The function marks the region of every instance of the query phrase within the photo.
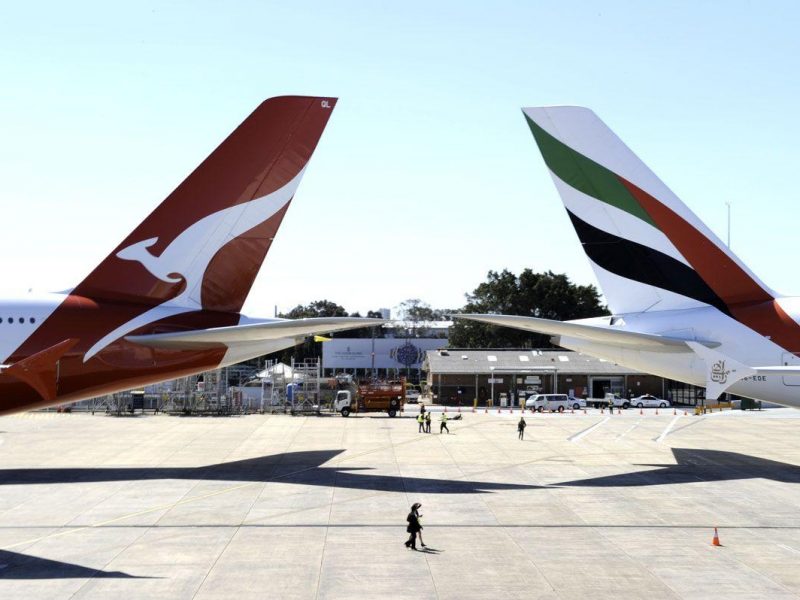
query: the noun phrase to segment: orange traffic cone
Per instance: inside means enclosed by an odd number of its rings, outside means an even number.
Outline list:
[[[640,408],[640,415],[643,415],[643,410],[644,409]]]
[[[722,545],[720,542],[718,532],[716,526],[714,529],[714,534],[712,542],[712,546],[716,546],[721,547]]]
[[[445,414],[447,411],[447,407],[445,404],[444,409]]]
[[[677,415],[677,412],[675,408],[673,410],[673,415]]]
[[[587,414],[587,411],[585,407],[583,410],[583,414]]]
[[[604,414],[604,408],[605,407],[601,406],[601,414]]]
[[[459,406],[457,410],[458,413],[461,413],[461,407]]]
[[[485,410],[484,413],[487,414],[488,414],[488,406],[485,406]]]
[[[574,414],[574,408],[571,408],[571,414]]]
[[[658,409],[656,406],[655,414],[657,415],[659,414]]]

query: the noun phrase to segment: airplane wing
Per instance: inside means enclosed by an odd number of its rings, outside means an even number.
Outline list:
[[[198,349],[224,346],[237,343],[254,342],[291,338],[301,338],[311,335],[379,325],[384,324],[386,320],[355,317],[322,317],[291,320],[278,320],[269,322],[187,331],[156,334],[127,336],[125,339],[131,342],[154,348],[179,349]]]
[[[550,335],[554,338],[554,343],[558,343],[558,338],[562,336],[582,339],[640,350],[660,352],[676,352],[683,353],[692,351],[687,345],[687,340],[655,334],[643,333],[606,326],[591,325],[582,323],[558,321],[533,317],[502,315],[458,314],[453,318],[462,318],[494,325],[510,327]],[[709,341],[699,341],[705,347],[717,347],[720,343]]]

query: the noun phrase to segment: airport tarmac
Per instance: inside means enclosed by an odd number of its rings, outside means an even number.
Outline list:
[[[450,421],[451,435],[419,434],[412,414],[393,419],[378,415],[335,417],[248,416],[224,418],[136,417],[120,418],[79,414],[29,413],[0,418],[0,598],[415,598],[790,598],[800,593],[800,411],[779,409],[753,413],[729,412],[699,417],[631,410],[618,414],[528,414],[525,441],[517,440],[516,423],[520,415],[464,412],[462,421]],[[412,502],[422,502],[425,552],[404,549],[406,515]],[[711,546],[715,526],[723,547]]]

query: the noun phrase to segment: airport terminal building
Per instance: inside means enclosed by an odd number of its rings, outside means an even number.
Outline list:
[[[572,351],[553,349],[540,350],[522,349],[517,350],[497,349],[441,349],[427,352],[422,367],[426,375],[427,390],[437,403],[453,405],[471,406],[476,399],[479,407],[492,403],[496,406],[511,405],[518,406],[520,398],[535,393],[565,393],[581,398],[603,398],[608,391],[624,397],[637,396],[648,393],[682,404],[694,405],[702,402],[702,388],[646,374],[600,359]]]

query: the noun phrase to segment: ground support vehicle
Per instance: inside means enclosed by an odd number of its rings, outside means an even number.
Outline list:
[[[347,390],[338,390],[334,402],[334,410],[345,417],[356,412],[386,412],[390,417],[394,417],[402,410],[405,403],[405,381],[376,382],[358,385]]]
[[[631,404],[630,400],[621,397],[617,394],[611,393],[606,393],[603,399],[599,399],[595,398],[587,400],[593,407],[598,409],[603,408],[611,408],[609,407],[626,409],[630,408]]]

